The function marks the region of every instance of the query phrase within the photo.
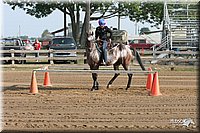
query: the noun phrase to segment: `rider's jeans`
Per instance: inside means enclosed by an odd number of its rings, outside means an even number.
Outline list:
[[[105,40],[103,40],[103,51],[104,61],[106,64],[107,60],[107,41]]]

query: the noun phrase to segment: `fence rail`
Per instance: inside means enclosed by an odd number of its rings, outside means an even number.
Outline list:
[[[2,55],[5,53],[10,55],[9,57],[5,57],[1,56],[0,59],[0,61],[8,60],[12,61],[12,64],[15,64],[15,60],[24,60],[28,61],[35,60],[43,61],[45,60],[49,61],[50,64],[53,64],[53,60],[85,60],[86,58],[85,49],[81,49],[77,50],[0,50],[0,54]],[[138,52],[142,55],[141,57],[143,61],[147,61],[156,60],[154,59],[161,61],[168,61],[177,62],[175,61],[190,62],[188,61],[196,62],[198,61],[197,56],[198,58],[199,53],[194,51],[156,51],[156,53],[153,51],[148,51],[144,50],[146,51],[140,51]],[[197,58],[190,58],[192,59],[184,58],[155,58],[153,55],[157,54],[155,55],[161,54],[165,54],[172,55],[172,57],[177,56],[177,57],[182,56],[188,56],[186,57],[192,56]],[[70,52],[77,53],[77,56],[75,57],[54,57],[53,54],[56,53],[67,53]],[[24,57],[20,57],[15,55],[16,53],[19,54],[26,54],[26,56]],[[39,57],[35,57],[36,52],[37,53],[39,53]],[[150,55],[148,56],[145,55]]]
[[[84,49],[80,50],[51,50],[53,49],[47,50],[16,50],[13,49],[9,50],[0,50],[0,53],[1,55],[6,54],[6,56],[2,56],[0,57],[0,61],[4,61],[4,60],[8,61],[12,61],[12,64],[15,64],[15,60],[20,60],[26,61],[37,60],[41,61],[46,60],[50,62],[50,64],[53,64],[53,60],[76,60],[85,59],[85,51]],[[75,53],[78,55],[76,56],[63,56],[62,58],[62,55],[58,57],[52,55],[56,53]],[[39,53],[39,56],[37,57],[35,57],[35,53],[36,54]],[[19,54],[24,54],[27,56],[19,56]]]
[[[57,70],[53,70],[47,69],[49,70],[39,69],[35,69],[32,71],[45,72],[70,72],[75,73],[73,72],[82,73],[97,73],[106,74],[104,73],[109,74],[113,74],[117,73],[124,74],[145,74],[154,73],[158,71],[133,71],[117,70],[60,70],[62,69]]]
[[[27,53],[25,54],[31,53],[29,54],[38,53],[60,53],[73,52],[77,52],[77,54],[84,54],[85,52],[85,50],[84,49],[74,50],[52,50],[54,49],[46,50],[16,50],[13,49],[9,50],[0,50],[1,55],[3,53]]]

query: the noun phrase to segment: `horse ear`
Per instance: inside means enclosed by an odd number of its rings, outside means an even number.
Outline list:
[[[92,36],[94,35],[93,31],[88,31],[90,32],[86,32],[87,37]]]
[[[87,38],[89,35],[89,33],[87,31],[86,34]]]

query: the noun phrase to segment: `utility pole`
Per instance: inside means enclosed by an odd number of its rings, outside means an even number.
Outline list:
[[[19,38],[21,35],[21,28],[19,24]]]
[[[137,27],[137,22],[135,22],[135,35],[137,35],[138,25]]]
[[[90,0],[88,0],[86,3],[86,33],[89,32],[90,26]]]
[[[66,36],[66,22],[67,24],[66,19],[66,7],[64,7],[64,36]]]
[[[120,1],[118,4],[118,30],[120,30]]]

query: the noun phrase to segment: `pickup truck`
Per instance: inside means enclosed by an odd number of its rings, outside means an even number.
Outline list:
[[[10,49],[19,50],[23,50],[25,49],[25,45],[22,41],[21,39],[17,38],[2,38],[0,41],[0,47],[2,51],[5,50],[12,50]],[[24,53],[14,53],[14,57],[26,57],[26,54]],[[9,53],[3,52],[1,56],[4,57],[11,57],[11,53]],[[26,62],[26,60],[16,60],[15,62],[19,64],[22,64]],[[11,63],[11,60],[3,60],[4,63]]]

